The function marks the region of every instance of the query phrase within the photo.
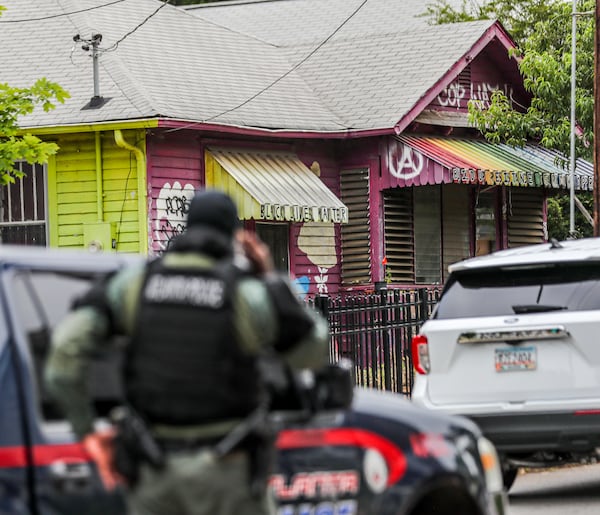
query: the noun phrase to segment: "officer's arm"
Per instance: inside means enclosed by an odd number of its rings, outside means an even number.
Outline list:
[[[314,320],[314,324],[310,331],[303,337],[288,348],[282,354],[283,358],[292,369],[319,369],[328,363],[329,349],[329,327],[327,321],[320,315],[307,307],[303,307]]]
[[[290,281],[281,276],[272,275],[268,280],[248,279],[241,281],[236,298],[236,321],[235,325],[239,341],[251,352],[259,352],[265,346],[272,347],[292,369],[311,368],[318,368],[327,363],[329,336],[328,324],[324,318],[300,302],[291,289]],[[273,295],[277,289],[279,294]],[[295,330],[301,326],[300,332]],[[284,310],[286,315],[282,316]]]
[[[87,383],[90,359],[90,355],[108,337],[109,322],[106,316],[97,308],[88,306],[79,308],[72,312],[55,328],[52,338],[52,345],[46,365],[45,380],[48,391],[61,406],[67,418],[71,423],[75,434],[80,438],[93,431],[94,413]]]
[[[82,300],[79,307],[71,312],[53,331],[51,348],[45,371],[45,380],[48,391],[61,406],[75,433],[80,438],[92,431],[95,414],[88,388],[88,374],[92,355],[108,345],[112,334],[127,334],[130,330],[135,309],[134,302],[137,288],[141,283],[143,275],[143,268],[131,268],[123,271],[114,276],[104,288]]]
[[[265,345],[269,346],[273,344],[279,329],[274,306],[264,285],[259,279],[250,277],[240,280],[234,298],[234,329],[237,340],[242,346],[245,351],[251,354],[259,354]]]

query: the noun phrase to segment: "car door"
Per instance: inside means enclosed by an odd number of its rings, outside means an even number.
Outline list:
[[[306,515],[313,514],[350,515],[372,513],[396,513],[395,509],[383,504],[386,493],[404,474],[406,463],[404,453],[393,440],[381,433],[382,429],[391,429],[374,417],[364,417],[351,410],[319,412],[305,422],[288,424],[280,431],[277,440],[278,459],[276,473],[271,477],[270,486],[278,503],[280,515]],[[372,428],[370,420],[376,421]]]
[[[7,308],[4,295],[0,298],[0,404],[2,408],[0,412],[0,513],[13,514],[17,515],[35,513],[31,508],[31,500],[29,494],[31,482],[30,471],[28,467],[29,456],[26,452],[27,446],[27,431],[24,427],[27,423],[22,397],[23,393],[20,389],[21,383],[18,375],[23,372],[18,367],[19,360],[15,350],[15,343],[8,325],[7,314]]]
[[[22,422],[11,416],[12,423],[0,416],[1,422],[11,426],[11,431],[18,433],[25,458],[19,469],[23,475],[20,479],[28,485],[36,505],[31,501],[28,513],[35,515],[73,515],[116,514],[125,513],[124,501],[120,492],[109,493],[104,490],[94,466],[75,437],[60,410],[44,390],[42,376],[50,341],[50,335],[57,322],[66,315],[74,299],[88,288],[95,275],[92,271],[79,270],[75,272],[65,270],[12,268],[4,271],[1,287],[10,301],[6,312],[12,332],[13,347],[18,353],[17,376]],[[118,402],[120,388],[115,379],[117,369],[110,356],[100,356],[92,368],[91,392],[104,392],[95,398],[97,408],[107,407]]]

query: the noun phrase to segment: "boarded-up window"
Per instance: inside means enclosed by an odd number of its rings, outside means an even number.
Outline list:
[[[469,189],[457,184],[447,184],[442,186],[442,219],[443,241],[443,280],[447,275],[448,266],[453,263],[460,261],[470,256],[470,239],[469,208]]]
[[[20,162],[16,165],[25,175],[14,182],[0,187],[0,238],[3,243],[46,246],[46,215],[45,186],[45,169],[43,165]]]
[[[543,212],[543,193],[542,189],[525,188],[510,188],[507,193],[508,247],[511,248],[526,245],[540,243],[545,240]]]
[[[369,186],[369,173],[368,169],[341,170],[341,200],[348,207],[349,215],[349,223],[341,225],[342,275],[342,285],[348,285],[367,284],[371,282],[370,235]]]
[[[387,259],[387,270],[393,283],[414,283],[415,279],[414,260],[413,204],[412,189],[408,188],[389,190],[384,192],[384,227],[385,255]]]

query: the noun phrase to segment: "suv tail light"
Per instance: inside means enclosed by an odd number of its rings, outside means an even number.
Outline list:
[[[412,355],[413,365],[418,374],[428,374],[430,370],[430,362],[428,346],[428,338],[424,335],[420,334],[412,337]]]

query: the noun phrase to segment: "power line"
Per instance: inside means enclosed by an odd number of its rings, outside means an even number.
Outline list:
[[[100,49],[101,52],[110,52],[116,50],[119,44],[125,39],[136,31],[142,26],[146,23],[172,0],[166,0],[154,11],[135,27],[130,31],[123,36],[117,41],[112,45],[106,49]]]
[[[101,8],[113,5],[125,1],[123,0],[116,0],[111,2],[101,5],[75,11],[53,15],[46,16],[37,18],[33,18],[12,20],[0,20],[0,23],[20,23],[38,21],[50,19],[57,18],[90,11]]]
[[[271,88],[289,75],[297,69],[311,57],[333,37],[346,24],[350,21],[367,2],[369,0],[364,0],[333,32],[307,55],[289,70],[252,96],[234,107],[208,118],[203,121],[205,122],[210,121],[229,113],[242,107],[250,102]],[[181,128],[172,129],[167,132],[184,129],[186,127],[179,127]],[[196,124],[191,124],[188,126],[192,126]]]

